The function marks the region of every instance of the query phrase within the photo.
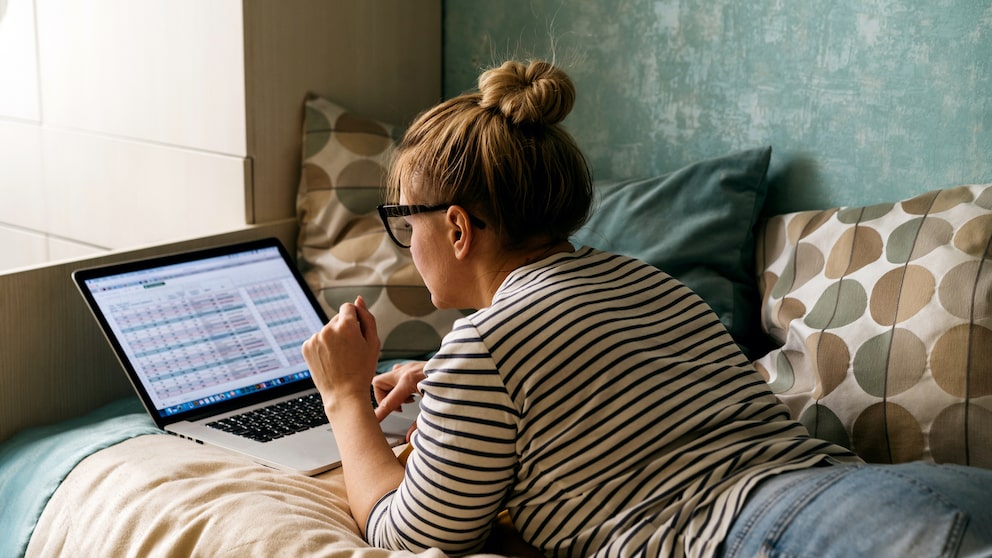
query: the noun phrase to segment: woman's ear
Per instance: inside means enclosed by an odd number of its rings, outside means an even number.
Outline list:
[[[467,256],[471,248],[474,238],[474,234],[468,213],[461,206],[452,206],[448,208],[446,218],[447,234],[457,259],[463,259]]]

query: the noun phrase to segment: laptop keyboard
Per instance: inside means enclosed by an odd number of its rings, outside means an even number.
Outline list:
[[[328,424],[328,420],[324,412],[322,401],[319,394],[310,394],[297,398],[209,423],[208,426],[260,442],[266,442],[302,431]]]

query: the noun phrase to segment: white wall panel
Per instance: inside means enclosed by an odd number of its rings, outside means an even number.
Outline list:
[[[43,134],[44,182],[49,208],[49,223],[46,230],[54,235],[108,248],[131,247],[228,231],[245,225],[245,166],[243,158],[214,154],[63,130],[45,129]]]
[[[96,247],[79,243],[64,239],[51,237],[47,238],[48,258],[49,262],[54,262],[81,258],[98,255],[109,252]]]
[[[37,0],[38,48],[41,61],[41,96],[45,122],[49,125],[102,132],[113,135],[240,156],[246,155],[244,48],[242,8],[240,0],[86,0]]]
[[[41,130],[38,126],[12,121],[0,120],[0,223],[6,223],[42,232],[46,225],[45,199],[41,176]]]
[[[34,0],[0,0],[0,116],[35,121],[40,119],[34,8]]]
[[[43,235],[11,228],[0,225],[0,270],[36,265],[45,263],[47,257],[46,240]]]

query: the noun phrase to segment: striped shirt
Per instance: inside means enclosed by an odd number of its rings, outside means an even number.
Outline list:
[[[414,550],[436,547],[451,553],[478,551],[498,513],[506,508],[524,539],[550,554],[573,556],[712,556],[750,489],[769,474],[856,459],[848,450],[811,438],[771,393],[714,314],[698,296],[670,276],[638,260],[585,248],[513,270],[495,294],[491,306],[456,322],[437,355],[427,363],[418,427],[402,484],[375,505],[366,527],[371,545]]]

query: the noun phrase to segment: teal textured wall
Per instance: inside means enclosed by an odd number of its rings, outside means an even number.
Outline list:
[[[597,178],[639,177],[668,171],[698,159],[765,144],[774,146],[772,212],[891,201],[933,189],[970,182],[992,182],[992,2],[986,0],[561,0],[446,0],[444,16],[444,94],[449,97],[473,86],[480,69],[511,57],[553,57],[571,73],[578,89],[578,102],[566,123],[587,154]]]

